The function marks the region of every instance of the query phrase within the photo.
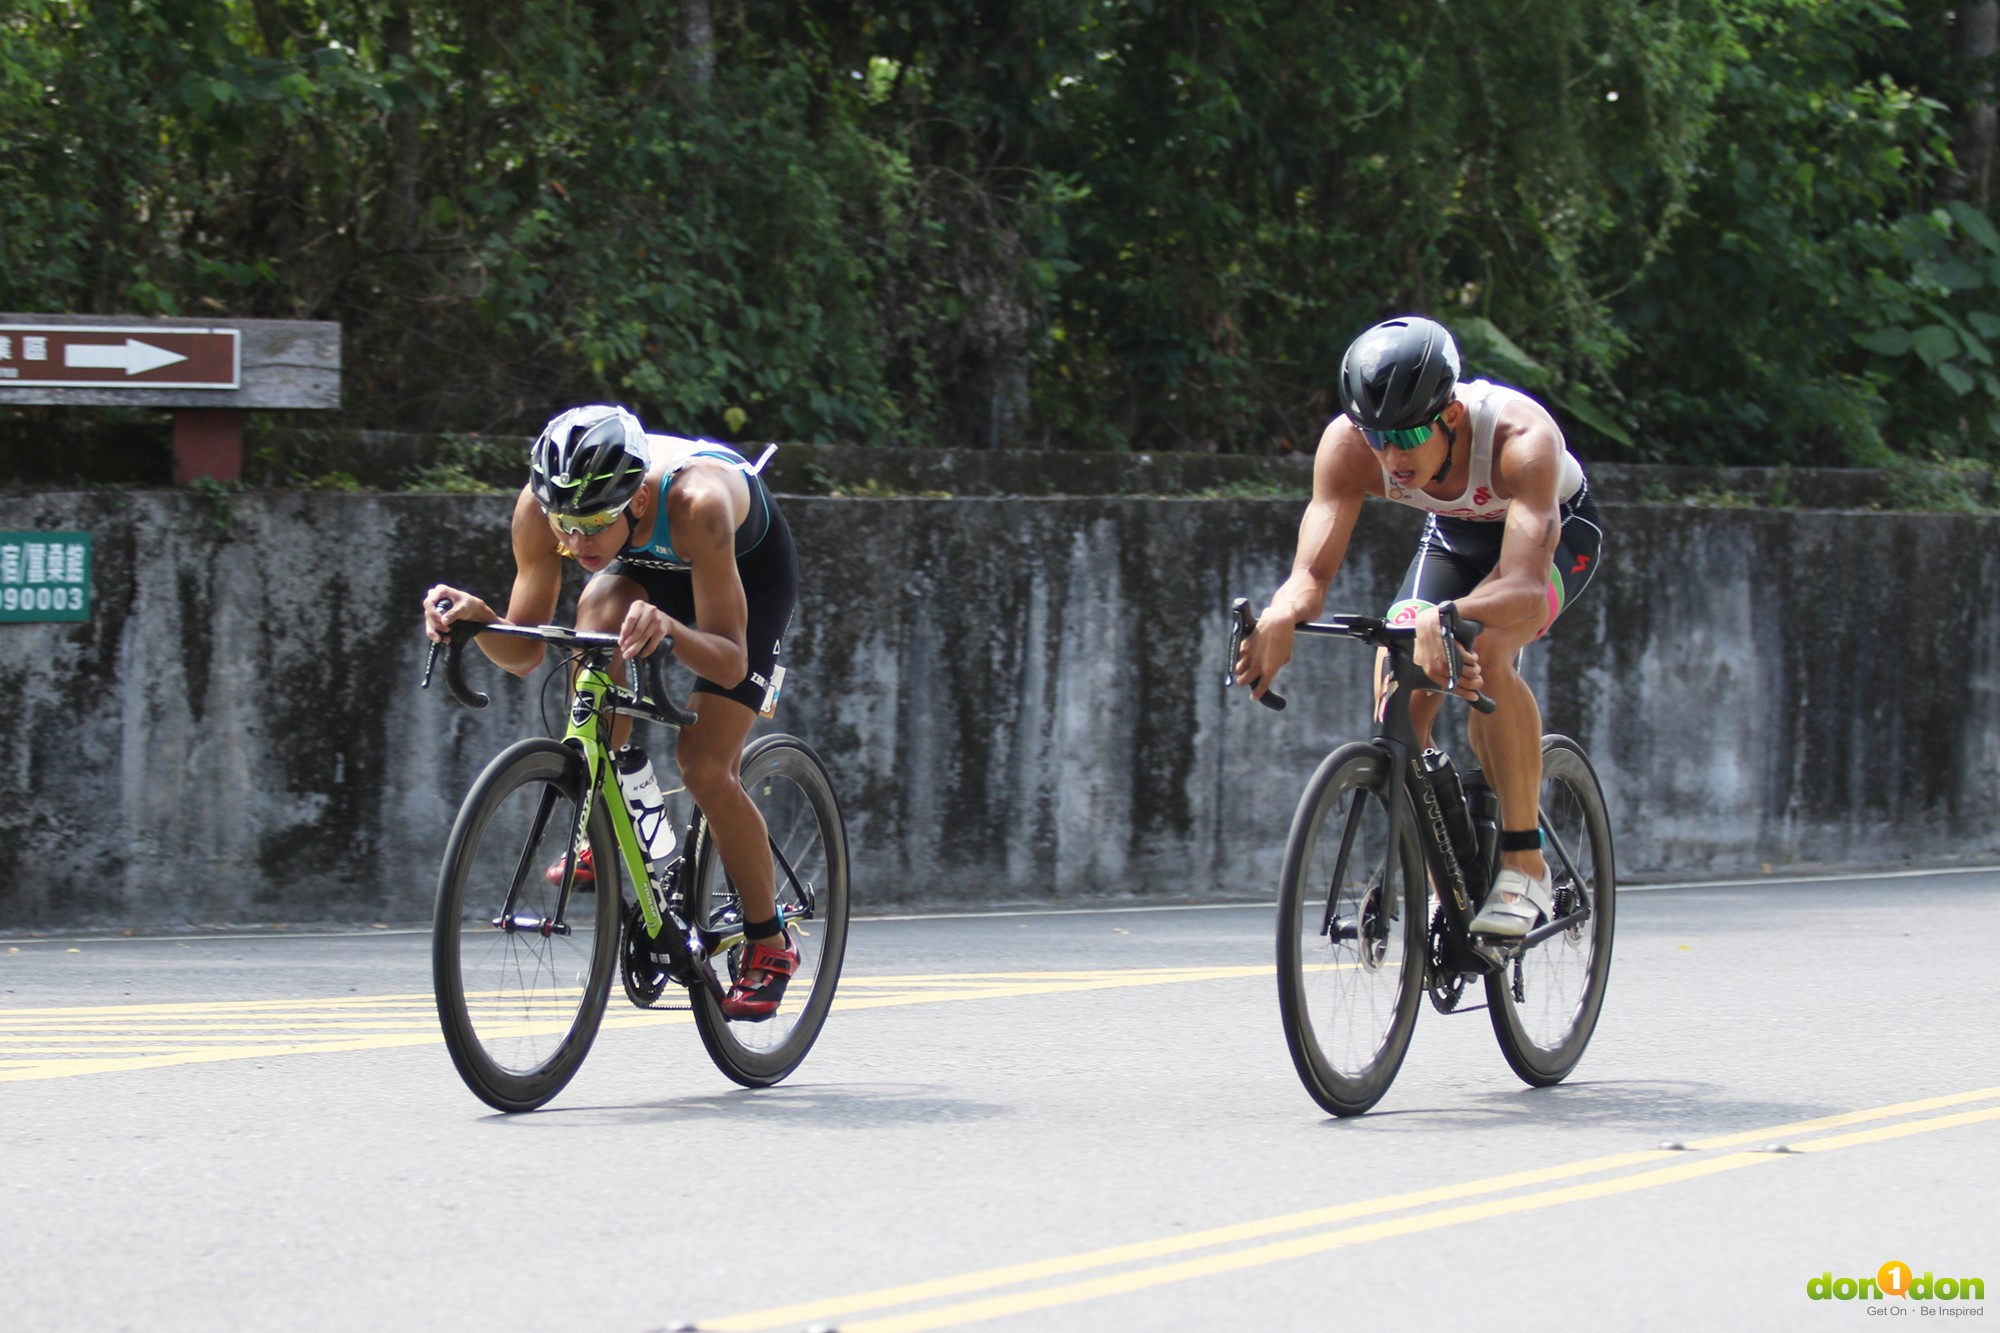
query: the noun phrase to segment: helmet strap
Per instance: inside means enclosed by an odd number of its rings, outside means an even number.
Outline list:
[[[1434,475],[1430,484],[1437,484],[1445,479],[1452,469],[1455,455],[1456,429],[1450,425],[1449,420],[1441,420],[1440,423],[1446,432],[1448,443],[1447,454],[1441,467]]]

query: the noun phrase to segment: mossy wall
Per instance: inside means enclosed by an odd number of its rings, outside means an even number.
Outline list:
[[[99,490],[0,495],[0,530],[87,529],[94,534],[93,618],[83,624],[0,625],[0,911],[14,928],[171,926],[233,922],[415,922],[426,918],[440,851],[459,797],[490,754],[559,714],[547,672],[527,683],[474,666],[494,706],[475,714],[417,686],[424,658],[417,599],[438,578],[503,599],[510,573],[503,497],[444,495]],[[1122,897],[1269,896],[1296,794],[1325,749],[1367,731],[1368,654],[1345,642],[1307,642],[1283,683],[1293,707],[1275,715],[1220,687],[1228,598],[1266,596],[1288,567],[1301,503],[1296,499],[785,497],[805,568],[780,726],[810,739],[835,771],[851,827],[858,911]],[[2000,520],[1991,516],[1714,509],[1631,502],[1599,484],[1608,534],[1601,576],[1526,664],[1551,728],[1589,746],[1608,792],[1626,877],[1687,878],[1807,864],[1933,863],[2000,852]],[[1371,504],[1328,610],[1379,610],[1393,591],[1415,537],[1415,514]]]

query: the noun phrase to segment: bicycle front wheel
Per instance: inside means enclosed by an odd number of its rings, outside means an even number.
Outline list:
[[[1543,737],[1543,775],[1540,816],[1545,855],[1553,875],[1556,921],[1587,909],[1587,918],[1525,951],[1513,965],[1487,977],[1490,1016],[1499,1046],[1516,1075],[1531,1086],[1550,1086],[1563,1080],[1575,1067],[1591,1038],[1604,998],[1612,956],[1616,885],[1611,829],[1601,788],[1583,748],[1567,737],[1553,734]]]
[[[1362,1114],[1386,1093],[1402,1063],[1415,1025],[1424,982],[1427,884],[1412,822],[1405,818],[1396,846],[1389,845],[1390,805],[1396,791],[1388,757],[1374,745],[1356,742],[1333,752],[1312,776],[1297,809],[1286,850],[1279,895],[1277,952],[1280,1013],[1294,1065],[1307,1091],[1324,1109],[1340,1117]]]
[[[804,1059],[820,1033],[832,1003],[843,960],[849,916],[849,866],[844,824],[831,783],[818,755],[796,737],[771,734],[747,748],[741,766],[741,783],[766,822],[773,854],[778,907],[801,957],[776,1014],[761,1020],[731,1020],[723,1014],[718,999],[704,987],[693,988],[693,1011],[698,1031],[712,1059],[725,1075],[744,1086],[765,1087],[784,1079]],[[696,924],[721,931],[739,930],[744,917],[734,884],[729,879],[710,838],[700,848],[691,905]],[[733,981],[742,949],[738,945],[718,970],[725,988]]]
[[[570,1081],[587,1053],[600,1025],[617,956],[619,907],[616,843],[600,805],[583,825],[592,876],[574,884],[567,905],[558,913],[561,873],[588,785],[584,761],[574,750],[547,738],[521,740],[497,756],[474,783],[452,828],[439,878],[433,921],[433,973],[439,1017],[450,1055],[470,1090],[501,1112],[528,1111],[543,1105]]]

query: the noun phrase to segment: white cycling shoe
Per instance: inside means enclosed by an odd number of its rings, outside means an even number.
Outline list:
[[[1553,907],[1553,888],[1552,875],[1537,881],[1524,872],[1512,869],[1502,869],[1483,905],[1470,924],[1470,932],[1505,937],[1523,937],[1541,923],[1551,918]]]

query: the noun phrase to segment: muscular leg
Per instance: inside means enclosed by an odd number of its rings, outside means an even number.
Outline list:
[[[697,691],[687,704],[697,717],[696,723],[680,731],[676,757],[685,787],[706,818],[724,866],[739,893],[746,921],[767,921],[776,915],[775,874],[765,820],[740,784],[740,756],[756,715],[751,708],[717,695]],[[637,581],[617,575],[600,575],[588,582],[578,603],[577,628],[590,631],[617,632],[630,605],[646,594]],[[613,745],[622,744],[630,731],[631,719],[620,716],[612,722]]]
[[[1475,645],[1484,677],[1483,691],[1497,704],[1493,714],[1469,713],[1467,733],[1487,780],[1499,799],[1502,829],[1531,830],[1537,827],[1542,769],[1541,747],[1542,719],[1537,700],[1518,670],[1520,649],[1541,629],[1537,621],[1486,630]],[[1541,878],[1548,873],[1541,850],[1502,852],[1501,865]]]
[[[708,693],[694,693],[688,703],[699,719],[695,725],[681,730],[677,755],[684,783],[708,821],[721,860],[740,896],[746,921],[767,921],[776,915],[775,876],[767,827],[761,814],[740,783],[740,757],[756,713],[735,700]]]
[[[1531,830],[1538,826],[1539,793],[1542,777],[1541,750],[1542,720],[1537,700],[1518,670],[1520,650],[1541,632],[1543,618],[1538,614],[1514,625],[1487,627],[1475,645],[1484,675],[1484,691],[1497,705],[1491,716],[1474,710],[1468,714],[1467,735],[1487,781],[1499,799],[1502,829]],[[1433,726],[1446,696],[1425,690],[1411,699],[1411,718],[1421,746],[1431,746]],[[1540,878],[1548,873],[1542,851],[1502,852],[1501,865]],[[1387,654],[1378,651],[1375,680],[1376,698],[1381,698]]]

